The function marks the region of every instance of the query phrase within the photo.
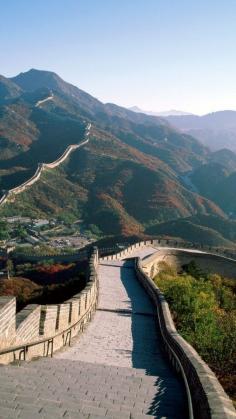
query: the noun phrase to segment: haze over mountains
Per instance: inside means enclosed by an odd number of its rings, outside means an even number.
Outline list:
[[[10,79],[0,76],[0,189],[5,190],[18,185],[33,174],[39,162],[48,162],[55,159],[65,150],[66,146],[82,141],[85,126],[88,121],[92,121],[92,132],[89,144],[74,153],[59,169],[45,174],[40,181],[29,190],[17,196],[14,204],[8,204],[0,209],[1,215],[17,213],[53,217],[63,212],[83,219],[85,224],[95,224],[106,235],[142,236],[147,235],[163,234],[200,241],[214,245],[233,246],[232,239],[236,233],[236,221],[228,219],[235,217],[236,212],[234,179],[236,171],[236,155],[230,151],[225,150],[213,153],[196,139],[170,125],[169,120],[154,116],[134,112],[113,104],[104,104],[87,93],[64,81],[55,73],[33,69]],[[228,226],[227,234],[222,228],[222,222]],[[191,228],[185,228],[187,221]],[[227,189],[227,199],[223,198]],[[173,227],[174,219],[177,224]],[[165,231],[160,226],[165,226]]]
[[[220,111],[201,116],[190,115],[184,116],[168,116],[167,119],[171,124],[182,131],[191,135],[200,140],[204,144],[209,147],[214,151],[218,150],[222,148],[228,148],[235,152],[236,150],[236,111],[224,110],[225,111]]]
[[[158,112],[144,111],[135,106],[129,109],[134,111],[165,118],[172,126],[184,133],[191,135],[199,140],[213,151],[219,150],[223,148],[227,148],[235,152],[236,152],[236,111],[226,110],[211,113],[201,116],[191,114],[191,113],[173,110],[162,112]]]
[[[134,112],[140,113],[144,113],[148,115],[159,116],[163,117],[172,116],[193,115],[192,114],[187,112],[176,110],[162,111],[158,112],[150,111],[145,111],[140,108],[136,106],[132,106],[134,107],[130,107],[129,110],[131,110]]]

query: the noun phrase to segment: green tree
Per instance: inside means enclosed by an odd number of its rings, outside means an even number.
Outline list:
[[[89,224],[88,226],[88,230],[94,235],[99,237],[101,235],[101,231],[97,225],[93,224]]]
[[[199,267],[194,260],[193,260],[186,264],[182,266],[184,267],[182,267],[184,271],[192,276],[197,279],[201,278],[205,276],[203,272]]]
[[[14,273],[14,265],[11,259],[8,258],[6,264],[8,279],[10,279],[10,278]]]
[[[216,274],[207,275],[201,271],[195,263],[192,263],[187,265],[192,275],[184,273],[180,275],[165,263],[161,265],[160,273],[153,279],[163,292],[170,306],[175,323],[182,336],[192,345],[193,345],[206,362],[218,373],[222,375],[226,374],[230,377],[234,368],[236,345],[236,298],[233,290],[232,281],[227,280]]]
[[[64,222],[64,223],[69,225],[73,223],[76,219],[76,217],[70,212],[68,212],[64,211],[66,212],[61,212],[58,216],[58,220]]]
[[[27,235],[27,232],[25,228],[20,224],[16,227],[15,233],[16,232],[17,237],[22,238],[20,239],[24,239]]]
[[[0,221],[0,240],[8,240],[10,236],[9,235],[9,229],[8,225],[5,221],[1,220]]]

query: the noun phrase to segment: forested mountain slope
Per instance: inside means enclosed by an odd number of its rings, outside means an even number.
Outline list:
[[[14,205],[7,205],[0,209],[2,215],[8,213],[28,213],[40,215],[55,216],[61,212],[68,211],[83,218],[85,224],[96,224],[104,234],[145,235],[149,226],[199,214],[216,216],[227,221],[227,215],[216,199],[212,199],[204,192],[205,197],[193,191],[183,180],[184,173],[194,173],[213,160],[212,153],[192,137],[177,131],[161,118],[137,113],[112,104],[104,104],[76,87],[65,82],[54,73],[35,70],[31,70],[10,80],[2,77],[4,88],[0,89],[0,147],[2,151],[0,159],[0,188],[4,190],[16,186],[25,180],[33,173],[39,162],[48,162],[57,158],[69,144],[80,143],[83,139],[85,126],[88,121],[92,121],[92,128],[89,144],[73,153],[62,167],[44,174],[41,180],[28,191],[16,197]],[[235,160],[231,158],[231,171]]]

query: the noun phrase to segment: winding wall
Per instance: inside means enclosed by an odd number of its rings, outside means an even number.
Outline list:
[[[201,253],[205,253],[213,255],[220,256],[223,258],[229,259],[236,260],[236,252],[230,249],[218,248],[213,247],[197,243],[184,242],[171,239],[155,239],[151,240],[142,241],[129,246],[117,253],[117,247],[111,248],[113,247],[107,248],[102,248],[98,250],[104,254],[108,254],[108,256],[104,256],[100,259],[105,260],[113,260],[122,259],[126,257],[141,248],[151,246],[158,247],[158,248],[162,247],[181,250],[182,249],[194,250],[196,253],[196,250]],[[116,254],[111,254],[114,252]]]
[[[131,246],[121,252],[113,255],[100,258],[100,264],[109,261],[118,261],[131,258],[136,258],[135,270],[137,277],[151,299],[155,307],[158,320],[158,328],[161,334],[164,348],[172,366],[182,377],[184,381],[187,395],[188,395],[189,413],[190,418],[210,419],[211,418],[217,419],[236,418],[236,413],[232,402],[226,394],[213,372],[192,347],[177,332],[167,303],[164,296],[154,283],[150,277],[150,268],[156,260],[158,261],[163,260],[163,248],[158,249],[158,240],[154,241],[141,242]],[[206,258],[222,259],[222,264],[229,265],[231,270],[234,266],[234,272],[236,272],[236,261],[231,259],[195,250],[199,261],[201,257]],[[144,256],[145,251],[148,247],[152,250]],[[195,251],[190,248],[190,259]],[[140,260],[139,254],[143,256]],[[168,248],[167,253],[172,249]],[[175,256],[178,251],[175,249]],[[189,252],[186,248],[185,253]]]
[[[53,162],[49,163],[39,163],[37,169],[35,173],[30,179],[18,186],[9,190],[1,197],[0,202],[0,206],[1,206],[10,200],[13,196],[23,192],[23,191],[31,186],[36,182],[38,181],[43,171],[47,169],[52,169],[58,166],[64,162],[66,158],[70,155],[70,153],[79,148],[83,146],[89,142],[89,135],[91,127],[91,124],[89,123],[86,128],[85,136],[85,140],[79,144],[77,144],[69,145],[64,152],[58,159]]]
[[[188,396],[189,418],[202,419],[223,419],[236,417],[232,402],[225,393],[213,372],[197,353],[178,333],[175,328],[168,305],[163,295],[151,279],[145,270],[155,259],[159,252],[159,248],[151,241],[138,243],[116,254],[98,259],[98,251],[94,250],[90,263],[90,274],[88,283],[82,292],[62,304],[46,306],[28,306],[15,316],[15,298],[0,297],[0,363],[6,363],[19,359],[24,359],[28,360],[36,356],[51,357],[55,350],[70,343],[70,338],[82,331],[85,323],[89,321],[97,306],[98,298],[98,279],[97,270],[103,277],[103,289],[97,313],[116,313],[122,323],[122,317],[128,318],[128,315],[139,316],[138,324],[140,324],[140,315],[145,317],[142,306],[139,311],[134,305],[132,313],[125,294],[120,294],[120,301],[117,295],[119,282],[121,284],[118,272],[123,269],[121,273],[121,281],[130,289],[136,276],[154,304],[154,317],[156,314],[158,331],[161,335],[165,351],[173,368],[182,376]],[[104,323],[99,323],[100,330],[94,322],[87,339],[89,343],[85,345],[83,354],[86,358],[91,353],[97,363],[101,362],[101,357],[106,355],[103,348]],[[125,351],[118,347],[117,354],[126,363],[131,353],[137,358],[137,347],[132,351]],[[118,340],[117,345],[127,337],[127,332],[121,327],[120,332],[122,336]],[[73,345],[73,366],[75,355],[80,361],[81,351],[76,354],[76,349]],[[143,342],[139,335],[140,353],[144,353],[143,348]],[[222,263],[230,263],[233,261],[222,256]],[[94,328],[96,333],[96,340],[89,337]],[[60,358],[70,359],[70,354],[56,356]],[[135,267],[129,262],[124,259],[135,259]],[[205,252],[194,251],[204,257]],[[110,342],[110,333],[109,328],[106,333]],[[153,358],[151,364],[160,363]],[[116,348],[111,341],[111,349]],[[117,316],[114,321],[117,327]],[[92,351],[95,345],[97,351]],[[110,350],[106,356],[110,357]],[[162,403],[164,398],[160,395]],[[99,356],[98,349],[102,352]],[[140,303],[140,297],[136,301]],[[128,303],[128,307],[122,305]],[[133,332],[137,331],[136,326]],[[190,250],[186,249],[186,253]],[[167,415],[162,416],[172,417]]]

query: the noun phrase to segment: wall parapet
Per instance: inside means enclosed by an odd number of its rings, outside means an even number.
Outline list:
[[[149,296],[153,302],[157,312],[159,324],[159,328],[162,336],[164,347],[171,363],[178,373],[182,375],[184,380],[188,396],[189,402],[190,417],[204,419],[223,419],[235,417],[236,413],[232,402],[225,392],[212,370],[208,366],[190,344],[188,344],[176,330],[170,311],[169,307],[162,292],[143,270],[140,258],[136,258],[135,267],[137,277]]]
[[[0,364],[6,364],[18,360],[29,360],[35,357],[44,356],[53,356],[54,352],[63,346],[70,345],[72,337],[83,331],[86,324],[91,320],[92,316],[96,309],[98,297],[98,279],[97,275],[98,257],[98,250],[94,249],[89,260],[88,274],[85,288],[79,293],[68,300],[61,304],[45,305],[28,305],[16,315],[16,299],[11,297],[0,297]]]
[[[218,256],[225,258],[236,260],[236,248],[235,251],[228,249],[222,248],[218,248],[198,243],[194,243],[181,241],[170,239],[150,239],[152,240],[141,241],[133,244],[129,246],[117,253],[117,247],[114,247],[114,253],[106,256],[100,257],[101,262],[102,261],[115,260],[119,260],[132,254],[135,250],[149,246],[158,247],[169,247],[179,249],[189,249],[196,250],[209,253],[210,254]],[[111,253],[113,248],[109,248],[107,252]],[[103,253],[106,253],[106,248],[102,249]]]
[[[39,163],[37,168],[36,171],[32,177],[20,185],[5,192],[5,194],[1,197],[0,202],[0,206],[1,206],[7,202],[14,196],[22,192],[31,186],[36,182],[38,181],[42,173],[45,169],[52,169],[58,166],[68,157],[71,152],[83,146],[89,142],[89,134],[91,126],[90,122],[86,127],[85,133],[85,137],[86,139],[82,142],[78,144],[75,144],[69,145],[60,157],[54,161],[50,163]]]
[[[143,260],[135,256],[135,250],[150,246],[157,247],[165,247],[184,248],[205,251],[209,253],[235,262],[236,255],[222,251],[218,251],[214,252],[209,246],[201,246],[197,247],[186,243],[163,239],[161,240],[152,240],[144,241],[134,244],[115,254],[100,258],[100,261],[117,260],[128,258],[135,258],[135,269],[137,277],[152,301],[156,310],[158,321],[158,325],[163,341],[163,346],[172,365],[178,374],[181,374],[184,382],[188,399],[189,415],[189,419],[224,419],[236,417],[235,409],[232,402],[225,392],[212,370],[202,359],[189,343],[188,344],[176,330],[168,305],[163,294],[143,269],[142,263],[153,257],[151,256]]]

